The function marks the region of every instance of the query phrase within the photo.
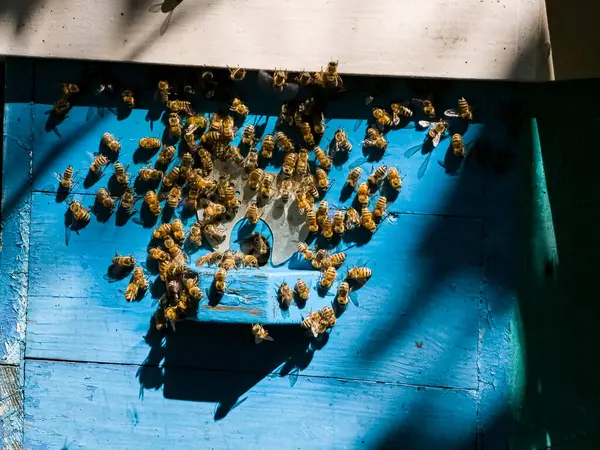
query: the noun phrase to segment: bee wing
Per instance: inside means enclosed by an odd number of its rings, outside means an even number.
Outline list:
[[[260,70],[257,77],[258,83],[260,87],[269,91],[273,91],[273,77],[267,72],[263,70]]]
[[[150,12],[154,13],[161,12],[162,10],[162,2],[160,3],[154,4],[147,10]]]
[[[406,158],[410,158],[422,149],[422,144],[418,144],[418,145],[412,147],[405,151],[404,155]]]
[[[259,344],[263,341],[262,340],[259,336],[255,335],[254,338],[254,339],[255,344]]]
[[[422,99],[414,98],[412,99],[411,100],[411,105],[414,107],[424,108],[424,102]]]
[[[270,336],[267,336],[262,340],[269,341],[273,342],[274,340],[275,339]]]
[[[299,368],[294,368],[289,374],[289,381],[290,387],[294,387],[298,379],[299,374],[300,370]]]
[[[66,246],[68,246],[71,238],[72,232],[70,226],[66,226],[65,229],[65,242]]]
[[[418,171],[417,175],[417,179],[422,179],[428,166],[429,162],[430,159],[433,152],[429,152],[426,157],[424,161],[421,165]]]
[[[449,109],[445,111],[444,114],[446,117],[450,117],[455,118],[460,117],[458,113],[455,109]]]
[[[367,121],[363,119],[359,119],[354,123],[353,130],[355,132],[359,129],[362,124],[366,122]]]
[[[88,121],[92,119],[95,108],[94,106],[90,106],[87,111],[86,114],[86,121]]]
[[[442,137],[442,133],[438,133],[434,138],[432,141],[432,144],[435,149],[440,142]]]
[[[351,170],[363,164],[368,161],[368,158],[366,157],[362,157],[355,160],[351,163],[350,162],[349,169]]]
[[[358,294],[355,292],[351,290],[349,294],[349,297],[353,304],[357,307],[359,307],[359,305]]]
[[[168,14],[165,20],[161,26],[160,31],[160,36],[163,36],[167,30],[170,23],[171,18],[173,14],[174,9],[172,9]]]
[[[374,99],[375,98],[371,95],[368,95],[365,99],[365,105],[369,105]]]

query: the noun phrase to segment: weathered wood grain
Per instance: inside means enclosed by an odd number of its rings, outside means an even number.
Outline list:
[[[481,276],[481,223],[476,220],[408,214],[400,216],[395,223],[384,223],[366,246],[349,248],[346,268],[367,261],[374,274],[365,287],[357,291],[360,308],[350,305],[334,329],[329,344],[315,355],[307,372],[330,376],[447,386],[476,387],[476,334]],[[28,357],[141,364],[148,356],[149,348],[142,338],[149,328],[153,309],[149,296],[140,303],[126,303],[122,295],[128,280],[110,284],[103,277],[116,250],[144,261],[150,231],[129,224],[120,228],[94,222],[73,236],[68,247],[64,245],[63,207],[55,204],[53,195],[37,193],[33,196],[34,210],[38,212],[32,219],[29,325],[27,352]],[[173,364],[213,368],[271,370],[294,354],[279,353],[277,365],[271,360],[267,366],[244,355],[249,346],[249,327],[227,328],[220,332],[210,328],[189,328],[188,339],[199,343],[178,354],[175,345],[171,346]],[[236,357],[219,356],[220,348],[200,344],[213,339],[223,343]],[[272,270],[286,275],[290,268],[260,270],[268,275]],[[298,273],[295,259],[290,262],[292,278]],[[213,320],[236,320],[233,316],[219,316]],[[314,307],[310,300],[305,309],[309,311]],[[175,343],[179,330],[170,339]],[[299,340],[284,334],[286,340]],[[424,342],[420,349],[414,342]],[[308,345],[303,339],[298,345]]]
[[[24,447],[34,449],[52,449],[65,445],[70,449],[109,447],[116,448],[246,448],[250,449],[277,448],[352,448],[364,446],[386,448],[395,440],[407,449],[438,448],[460,448],[474,445],[475,398],[471,392],[457,390],[430,389],[307,377],[300,379],[294,388],[290,388],[286,380],[275,376],[257,380],[246,374],[178,369],[164,371],[163,388],[147,392],[140,399],[136,367],[115,365],[28,361],[25,402],[27,410]],[[241,404],[230,411],[225,421],[213,421],[221,415],[239,386],[249,389]]]
[[[0,36],[0,54],[43,57],[82,58],[98,60],[226,67],[235,66],[269,69],[283,67],[289,70],[318,70],[331,59],[339,60],[341,72],[358,74],[538,81],[550,79],[547,71],[552,61],[541,56],[547,33],[544,2],[535,0],[481,2],[473,0],[458,3],[447,0],[436,0],[425,5],[411,2],[380,1],[375,8],[358,1],[304,2],[282,1],[276,9],[266,0],[238,2],[224,0],[219,2],[201,1],[184,2],[175,8],[166,33],[161,36],[160,31],[167,17],[166,13],[150,13],[148,9],[155,1],[100,0],[91,4],[82,0],[75,0],[66,5],[58,0],[48,0],[41,4],[5,0],[0,13],[4,22]],[[181,44],[185,42],[210,42],[216,35],[221,37],[220,46],[205,45],[200,55],[195,47]],[[165,12],[178,2],[165,1]],[[540,53],[540,58],[532,58],[529,53]]]
[[[2,172],[2,226],[0,246],[0,322],[0,363],[18,365],[22,357],[25,333],[25,317],[27,305],[28,274],[29,264],[29,241],[31,205],[31,154],[33,150],[32,123],[31,89],[33,85],[33,62],[15,62],[15,66],[7,65],[6,88],[6,103],[4,107],[3,161]]]
[[[0,441],[2,444],[2,449],[13,450],[18,450],[22,448],[23,430],[24,413],[23,402],[23,375],[22,366],[0,364]]]

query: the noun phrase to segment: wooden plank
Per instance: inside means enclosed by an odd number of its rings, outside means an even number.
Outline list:
[[[249,375],[224,372],[209,372],[180,369],[166,369],[161,382],[163,389],[148,391],[140,398],[136,366],[29,361],[27,366],[25,447],[40,450],[68,446],[72,450],[87,448],[198,448],[242,448],[252,449],[275,448],[352,448],[360,446],[387,448],[394,442],[401,442],[404,449],[439,448],[468,448],[474,441],[475,398],[471,392],[457,390],[430,389],[361,382],[348,382],[332,379],[302,377],[292,390],[286,380],[275,376],[254,378]],[[226,415],[236,394],[244,400],[222,420],[214,421]]]
[[[23,375],[22,366],[7,365],[1,364],[0,367],[0,440],[3,449],[14,450],[18,450],[22,448],[23,430],[24,412],[23,405]]]
[[[83,0],[70,1],[68,6],[59,0],[47,0],[42,5],[24,4],[16,0],[5,0],[0,12],[3,22],[0,38],[0,54],[136,62],[225,67],[238,65],[250,68],[284,67],[290,70],[317,70],[331,58],[340,60],[340,70],[345,73],[404,76],[537,81],[549,79],[538,77],[546,72],[535,65],[548,65],[548,60],[529,60],[518,70],[514,70],[525,44],[543,35],[540,18],[544,12],[542,0],[496,1],[492,2],[436,0],[424,5],[414,2],[399,5],[392,0],[380,1],[374,9],[361,2],[331,1],[281,2],[276,9],[266,0],[238,2],[233,0],[184,2],[175,8],[166,34],[158,36],[167,14],[147,12],[152,1],[98,0],[91,5]],[[220,36],[220,45],[204,45],[200,54],[194,46],[184,46],[183,42],[211,42],[214,36]],[[175,2],[164,1],[166,11]],[[529,33],[524,37],[519,29]]]
[[[31,89],[33,85],[33,63],[20,60],[13,60],[7,65],[6,80],[6,103],[4,107],[4,120],[2,182],[2,226],[0,260],[0,323],[0,363],[19,365],[24,349],[26,303],[27,299],[29,261],[28,257],[31,207],[30,203],[31,189],[31,154],[33,147],[33,139],[31,131],[32,122]]]
[[[475,387],[477,378],[475,360],[479,287],[481,280],[481,224],[477,220],[407,214],[399,217],[396,223],[385,223],[366,246],[348,249],[347,268],[367,259],[375,274],[366,286],[357,292],[362,307],[349,306],[332,333],[332,343],[314,355],[309,372],[334,376],[448,386]],[[68,247],[64,245],[63,206],[56,206],[53,195],[35,193],[33,203],[30,291],[28,318],[27,357],[141,364],[150,351],[142,336],[149,331],[153,308],[148,297],[140,303],[125,303],[123,295],[127,280],[111,284],[102,278],[115,251],[132,254],[143,261],[150,232],[129,224],[119,228],[94,222],[74,236]],[[178,354],[174,343],[172,358],[173,364],[214,368],[272,370],[293,355],[299,345],[305,349],[308,342],[284,330],[282,341],[296,343],[288,350],[285,345],[276,352],[277,361],[253,362],[248,327],[210,328],[188,328],[190,342],[199,342],[194,348],[205,355]],[[206,339],[217,339],[236,354],[235,358],[219,358],[217,350],[199,344]],[[289,268],[267,269],[295,276],[293,260]],[[309,302],[305,309],[310,310],[314,306]],[[424,342],[420,349],[414,344]]]

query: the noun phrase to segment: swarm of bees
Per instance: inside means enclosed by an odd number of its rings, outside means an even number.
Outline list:
[[[223,223],[232,219],[240,208],[249,224],[256,225],[265,213],[265,205],[280,199],[286,206],[295,202],[309,231],[328,241],[357,229],[373,234],[388,213],[389,195],[377,191],[385,185],[395,192],[402,188],[402,177],[397,167],[375,166],[365,181],[361,166],[351,167],[345,186],[357,194],[352,207],[337,208],[323,199],[332,182],[329,177],[337,152],[350,153],[354,148],[345,129],[336,129],[327,150],[320,143],[326,129],[323,103],[314,97],[282,104],[275,133],[257,137],[257,124],[247,124],[240,133],[237,127],[251,112],[240,97],[230,97],[225,108],[208,116],[196,114],[190,101],[179,98],[180,91],[168,81],[162,79],[156,86],[156,99],[164,105],[167,133],[174,142],[181,140],[179,156],[175,146],[164,144],[158,137],[143,137],[137,141],[139,148],[158,153],[155,164],[140,168],[134,180],[146,183],[147,189],[141,192],[133,189],[126,165],[118,161],[122,147],[121,141],[108,131],[100,139],[102,150],[89,165],[89,172],[101,177],[107,166],[114,162],[114,176],[120,191],[102,188],[97,191],[95,202],[109,211],[122,210],[131,215],[136,213],[135,203],[140,200],[151,217],[157,218],[168,209],[189,213],[197,218],[185,231],[182,219],[176,218],[154,228],[147,258],[157,264],[159,280],[167,286],[155,314],[156,328],[165,329],[190,316],[203,298],[199,275],[188,267],[187,247],[199,248],[206,243],[214,247],[225,239]],[[362,264],[349,268],[342,276],[340,271],[346,260],[346,253],[311,247],[305,242],[299,242],[297,248],[300,257],[321,274],[314,290],[335,292],[333,304],[308,314],[301,324],[309,336],[316,337],[336,326],[336,308],[358,303],[354,292],[371,278],[373,270]],[[435,146],[447,136],[451,119],[473,121],[473,113],[467,101],[460,97],[456,109],[444,111],[445,119],[437,119],[432,101],[415,99],[410,103],[396,102],[372,108],[372,122],[361,145],[385,151],[388,147],[387,131],[420,115],[429,119],[418,123],[428,130],[424,139]],[[195,265],[213,267],[212,288],[220,296],[227,292],[227,277],[231,270],[257,269],[268,260],[270,249],[268,238],[253,232],[242,251],[212,251],[198,258]],[[341,92],[345,87],[336,61],[332,61],[319,71],[291,74],[282,69],[259,73],[259,81],[277,94],[295,95],[301,87],[312,85]],[[131,275],[124,293],[125,301],[139,301],[149,289],[151,283],[132,255],[122,256],[118,254],[112,260],[112,266]],[[310,302],[311,287],[303,278],[277,286],[277,301],[283,310],[295,302]],[[71,108],[70,99],[81,91],[76,84],[64,84],[51,112],[63,118]],[[84,224],[90,221],[90,209],[71,199],[68,209],[74,220]],[[214,73],[206,70],[198,77],[208,98],[214,96],[218,85]],[[60,189],[71,191],[76,183],[74,169],[70,164],[58,178]],[[464,157],[466,152],[461,135],[454,133],[450,145],[454,156]],[[261,324],[253,324],[252,334],[256,343],[274,340]],[[136,104],[133,90],[120,90],[120,100],[125,107],[134,108]],[[229,67],[229,79],[235,83],[247,78],[247,69]],[[244,206],[235,180],[240,178],[253,196]],[[265,168],[278,153],[282,160],[280,173],[268,172]],[[239,135],[239,146],[232,144]]]

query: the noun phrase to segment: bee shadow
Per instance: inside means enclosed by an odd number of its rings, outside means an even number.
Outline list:
[[[146,202],[144,202],[140,210],[140,219],[141,223],[144,228],[151,228],[155,226],[158,220],[158,216],[154,215],[150,210]]]
[[[101,179],[103,174],[102,172],[98,173],[91,171],[93,170],[88,170],[88,172],[83,182],[83,186],[86,190],[87,189],[91,187]]]
[[[169,223],[173,218],[175,214],[175,209],[169,205],[165,203],[162,214],[161,218],[161,222],[164,223]]]
[[[97,221],[101,223],[105,223],[109,220],[113,213],[113,209],[104,206],[96,199],[91,211],[94,215],[96,217]]]
[[[343,305],[334,299],[332,303],[332,307],[334,311],[336,318],[339,319],[347,309],[347,305]]]
[[[125,191],[127,187],[127,186],[122,184],[117,181],[116,177],[117,176],[113,173],[109,179],[107,185],[107,189],[111,195],[117,197],[121,197]]]
[[[342,240],[342,235],[334,234],[332,238],[326,239],[322,234],[317,236],[316,240],[316,244],[315,244],[318,249],[322,249],[329,250],[336,248]]]
[[[65,115],[57,115],[54,111],[50,110],[48,113],[48,117],[45,123],[45,127],[44,128],[46,132],[54,132],[60,139],[62,136],[58,130],[58,126],[69,116]]]
[[[331,158],[333,166],[338,167],[342,166],[348,161],[349,157],[349,152],[343,151],[336,151],[335,153],[334,151],[332,158]],[[330,145],[331,147],[331,142]]]
[[[345,184],[341,190],[340,193],[339,199],[341,202],[345,202],[351,197],[355,190],[355,187],[350,186],[349,184]]]
[[[458,172],[465,158],[463,156],[459,156],[455,155],[451,145],[449,145],[445,153],[443,162],[439,161],[439,165],[444,169],[447,174],[454,174]]]
[[[448,118],[446,120],[448,124],[448,131],[450,135],[458,133],[459,134],[464,135],[468,129],[469,125],[469,121],[456,117]]]
[[[147,191],[151,190],[155,190],[158,184],[157,180],[144,180],[139,176],[137,176],[134,182],[134,192],[138,195],[144,195]]]
[[[342,239],[344,243],[349,245],[354,244],[358,247],[362,246],[366,244],[372,239],[373,233],[366,229],[362,227],[356,227],[353,229],[345,232]]]
[[[386,149],[381,149],[375,146],[367,146],[363,145],[362,147],[363,155],[367,158],[367,162],[377,162],[381,160],[385,154]]]
[[[386,197],[386,198],[390,203],[395,201],[398,197],[399,195],[399,190],[394,189],[387,181],[383,183],[383,184],[380,191],[381,195]]]
[[[125,103],[121,102],[117,105],[116,112],[117,120],[121,121],[126,119],[131,115],[133,108],[128,107]]]
[[[136,164],[146,163],[150,161],[158,152],[159,148],[144,148],[138,146],[138,148],[134,151],[133,156],[133,163]]]
[[[150,123],[150,130],[154,132],[154,122],[159,121],[164,110],[163,106],[160,104],[154,104],[156,105],[151,105],[151,107],[149,108],[145,117],[145,121]]]
[[[152,298],[157,299],[161,298],[166,292],[166,285],[165,281],[159,278],[156,278],[151,285],[150,293]],[[158,273],[158,268],[157,271]]]
[[[163,131],[162,137],[161,137],[163,144],[163,146],[176,146],[180,139],[180,137],[173,136],[169,129],[168,124]]]
[[[213,279],[211,285],[207,292],[208,304],[212,307],[217,306],[221,301],[224,295],[224,293],[219,292],[216,288],[216,282],[213,277]]]
[[[59,184],[55,197],[55,202],[57,203],[61,203],[66,200],[70,192],[70,189],[66,188]]]
[[[317,288],[317,292],[318,296],[322,298],[326,296],[327,295],[331,288],[329,288],[322,286],[319,282],[319,286]]]
[[[130,275],[133,269],[134,268],[125,268],[119,265],[115,264],[111,264],[108,268],[106,274],[107,278],[113,281],[120,281],[124,279]]]
[[[299,294],[295,289],[294,292],[294,301],[298,309],[304,309],[308,301],[309,300],[302,299]]]
[[[116,211],[115,224],[118,228],[119,227],[126,225],[127,223],[134,214],[134,213],[126,211],[123,207],[119,206]]]

